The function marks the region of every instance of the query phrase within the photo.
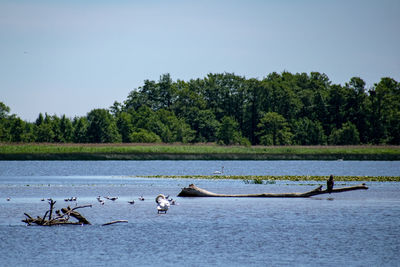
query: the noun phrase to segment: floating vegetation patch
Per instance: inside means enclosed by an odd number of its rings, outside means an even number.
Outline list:
[[[256,178],[254,179],[248,180],[244,180],[242,181],[246,184],[274,184],[277,182],[274,180],[264,180],[260,178]]]
[[[157,175],[153,176],[139,176],[145,178],[165,178],[188,179],[230,179],[252,181],[257,181],[256,184],[259,180],[264,181],[269,181],[269,182],[278,180],[301,181],[326,181],[328,178],[328,176],[308,176],[292,175],[294,176],[287,175],[277,176],[267,175],[263,176],[245,175],[239,175],[235,176],[229,175],[185,175],[181,176],[173,175]],[[335,181],[366,181],[389,182],[400,182],[400,176],[335,176]]]
[[[302,186],[318,186],[321,184],[319,183],[300,183],[295,185]],[[348,183],[335,183],[335,186],[344,186],[349,185]],[[290,184],[288,183],[285,185],[289,185],[291,186],[294,184]]]

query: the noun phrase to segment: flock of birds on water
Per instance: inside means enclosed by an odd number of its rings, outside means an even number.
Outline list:
[[[158,213],[166,213],[170,205],[177,205],[176,201],[168,196],[165,196],[161,194],[159,194],[156,198],[157,207]],[[97,196],[99,197],[96,197],[97,201],[102,205],[104,205],[106,201],[102,199],[101,196]],[[104,196],[103,198],[108,200],[115,201],[119,198],[117,197]],[[224,172],[224,166],[222,166],[221,171],[217,170],[212,173],[216,175],[225,173]],[[67,202],[73,201],[77,201],[77,197],[71,197],[69,198],[65,198],[64,201]],[[129,200],[128,203],[132,205],[136,203],[135,202],[134,200]],[[144,201],[145,200],[143,196],[141,196],[137,199],[140,201]],[[12,199],[9,197],[5,200],[9,201]],[[41,201],[45,201],[44,197],[43,199],[42,197]]]
[[[157,208],[158,213],[166,213],[170,205],[177,205],[176,201],[169,196],[164,196],[163,194],[159,194],[156,198]],[[118,200],[118,197],[114,197],[106,196],[102,197],[104,198],[103,200],[101,196],[97,196],[96,198],[100,205],[104,205],[106,200],[114,201]],[[77,197],[72,197],[68,198],[65,198],[64,201],[66,202],[77,201]],[[140,201],[144,201],[146,199],[142,196],[141,196],[137,199]],[[128,203],[132,205],[135,204],[135,200],[129,200]],[[12,201],[10,197],[9,197],[5,199],[8,201]],[[42,198],[41,201],[45,201],[45,198]],[[49,201],[52,199],[46,199]]]

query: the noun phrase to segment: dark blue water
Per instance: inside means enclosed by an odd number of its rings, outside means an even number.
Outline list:
[[[278,181],[274,184],[256,185],[237,180],[159,179],[141,178],[136,176],[161,174],[180,175],[208,174],[222,165],[232,174],[285,174],[318,175],[327,167],[327,173],[342,175],[399,175],[398,162],[369,162],[368,166],[358,162],[333,169],[332,165],[348,162],[312,162],[301,168],[311,173],[300,173],[295,167],[300,162],[195,162],[154,161],[136,162],[0,162],[0,266],[154,266],[158,265],[171,266],[336,266],[400,266],[398,255],[400,248],[400,183],[378,182],[368,182],[369,189],[301,199],[203,198],[176,198],[182,187],[192,183],[211,191],[221,193],[296,192],[304,192],[316,187],[319,182],[302,182]],[[48,208],[48,204],[40,199],[51,197],[57,201],[56,208],[76,204],[63,199],[71,196],[78,196],[77,205],[93,204],[92,208],[86,208],[79,211],[93,224],[86,226],[42,227],[28,226],[21,222],[24,212],[42,216]],[[171,207],[167,214],[157,215],[155,197],[160,193],[172,196],[179,204]],[[119,196],[118,200],[100,205],[95,198],[99,196]],[[107,221],[126,219],[129,223],[101,226]],[[337,182],[336,186],[349,186],[357,183],[349,182]],[[373,174],[367,173],[364,169],[382,171]],[[127,200],[136,200],[135,205],[130,205]],[[137,200],[143,194],[145,201]],[[270,173],[265,173],[267,165]]]

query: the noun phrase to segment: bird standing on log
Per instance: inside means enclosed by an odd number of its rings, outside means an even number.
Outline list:
[[[329,193],[332,192],[334,184],[334,178],[332,174],[331,174],[328,180],[327,181],[327,190]]]

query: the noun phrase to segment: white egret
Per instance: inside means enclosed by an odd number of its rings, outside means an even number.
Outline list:
[[[224,166],[222,166],[221,169],[221,171],[215,171],[214,174],[223,174],[224,168]]]

